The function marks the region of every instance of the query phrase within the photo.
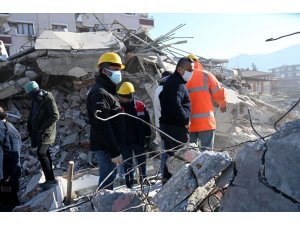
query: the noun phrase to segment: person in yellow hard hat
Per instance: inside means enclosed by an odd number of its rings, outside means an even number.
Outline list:
[[[122,147],[122,154],[124,161],[124,166],[126,186],[130,189],[134,183],[133,175],[133,171],[131,171],[133,167],[133,152],[136,157],[136,160],[139,166],[140,175],[139,180],[141,184],[146,177],[146,159],[145,150],[149,145],[151,130],[150,126],[136,119],[126,116],[125,117],[125,144],[123,149]],[[129,82],[124,82],[120,87],[117,93],[124,111],[124,112],[137,117],[149,123],[150,119],[149,114],[145,105],[143,102],[138,100],[133,97],[133,94],[135,91],[133,84]]]
[[[116,176],[115,169],[117,165],[122,163],[121,148],[124,142],[124,134],[125,130],[123,118],[121,117],[115,117],[107,121],[101,121],[94,116],[97,110],[97,116],[103,118],[108,118],[121,112],[121,106],[116,95],[117,85],[122,80],[121,71],[125,67],[122,63],[120,56],[116,53],[112,52],[107,52],[100,57],[97,65],[100,71],[95,76],[96,83],[91,88],[88,93],[86,104],[89,120],[91,125],[90,136],[90,150],[96,154],[99,165],[99,182],[100,188],[113,189],[113,182]],[[113,171],[114,171],[110,176],[108,175]]]
[[[214,112],[213,99],[219,106],[221,112],[225,112],[227,103],[226,102],[226,93],[224,88],[221,84],[211,72],[205,71],[200,63],[198,58],[195,55],[191,54],[187,56],[187,57],[194,61],[194,69],[192,77],[186,84],[189,93],[191,104],[191,123],[189,128],[190,136],[190,142],[193,143],[200,144],[202,146],[202,150],[205,150],[205,147],[212,148],[214,147],[214,140],[216,125],[216,121],[214,117]]]

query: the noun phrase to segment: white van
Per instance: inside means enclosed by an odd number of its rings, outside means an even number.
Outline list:
[[[6,61],[8,57],[8,55],[4,44],[2,40],[0,40],[0,61]]]

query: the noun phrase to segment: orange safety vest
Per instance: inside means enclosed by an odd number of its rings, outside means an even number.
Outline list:
[[[213,74],[209,72],[204,70],[201,64],[195,63],[193,74],[191,79],[186,85],[190,96],[191,106],[191,123],[189,131],[192,132],[196,132],[216,129],[216,122],[214,116],[214,107],[212,101],[213,98],[218,104],[223,106],[226,105],[226,101],[225,90],[220,83]]]

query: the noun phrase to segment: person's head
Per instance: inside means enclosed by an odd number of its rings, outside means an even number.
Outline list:
[[[111,81],[116,84],[120,83],[122,79],[121,73],[120,71],[126,67],[122,64],[122,62],[120,56],[116,53],[112,52],[109,52],[102,54],[98,61],[98,63],[97,65],[99,69],[99,73],[100,75],[104,75],[110,78]]]
[[[190,58],[186,57],[181,57],[183,58],[180,58],[176,66],[176,70],[182,77],[186,82],[190,80],[192,76],[193,68],[193,62]]]
[[[118,97],[121,103],[125,103],[130,102],[133,100],[133,94],[135,91],[133,84],[129,82],[124,82],[120,87],[118,91],[117,90]]]
[[[31,97],[33,97],[39,90],[39,86],[35,81],[31,81],[27,83],[26,83],[24,88],[26,93],[27,94]]]
[[[197,56],[193,54],[189,54],[188,56],[187,54],[187,58],[189,58],[194,62],[199,62],[199,60]]]
[[[7,114],[1,106],[0,107],[0,120],[6,120],[8,115]]]

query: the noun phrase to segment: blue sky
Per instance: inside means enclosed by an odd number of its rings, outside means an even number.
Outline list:
[[[247,13],[248,14],[226,13],[216,13],[212,14],[196,13],[155,13],[151,14],[155,22],[155,28],[150,31],[151,37],[157,37],[164,34],[180,24],[187,24],[176,32],[174,36],[181,37],[195,37],[191,39],[187,39],[189,43],[173,46],[207,58],[230,58],[242,54],[261,54],[270,53],[295,44],[300,44],[300,34],[269,42],[265,42],[265,40],[272,37],[274,38],[291,33],[300,31],[300,14],[277,14],[273,13],[269,14]],[[175,39],[170,42],[175,42],[181,39]]]

